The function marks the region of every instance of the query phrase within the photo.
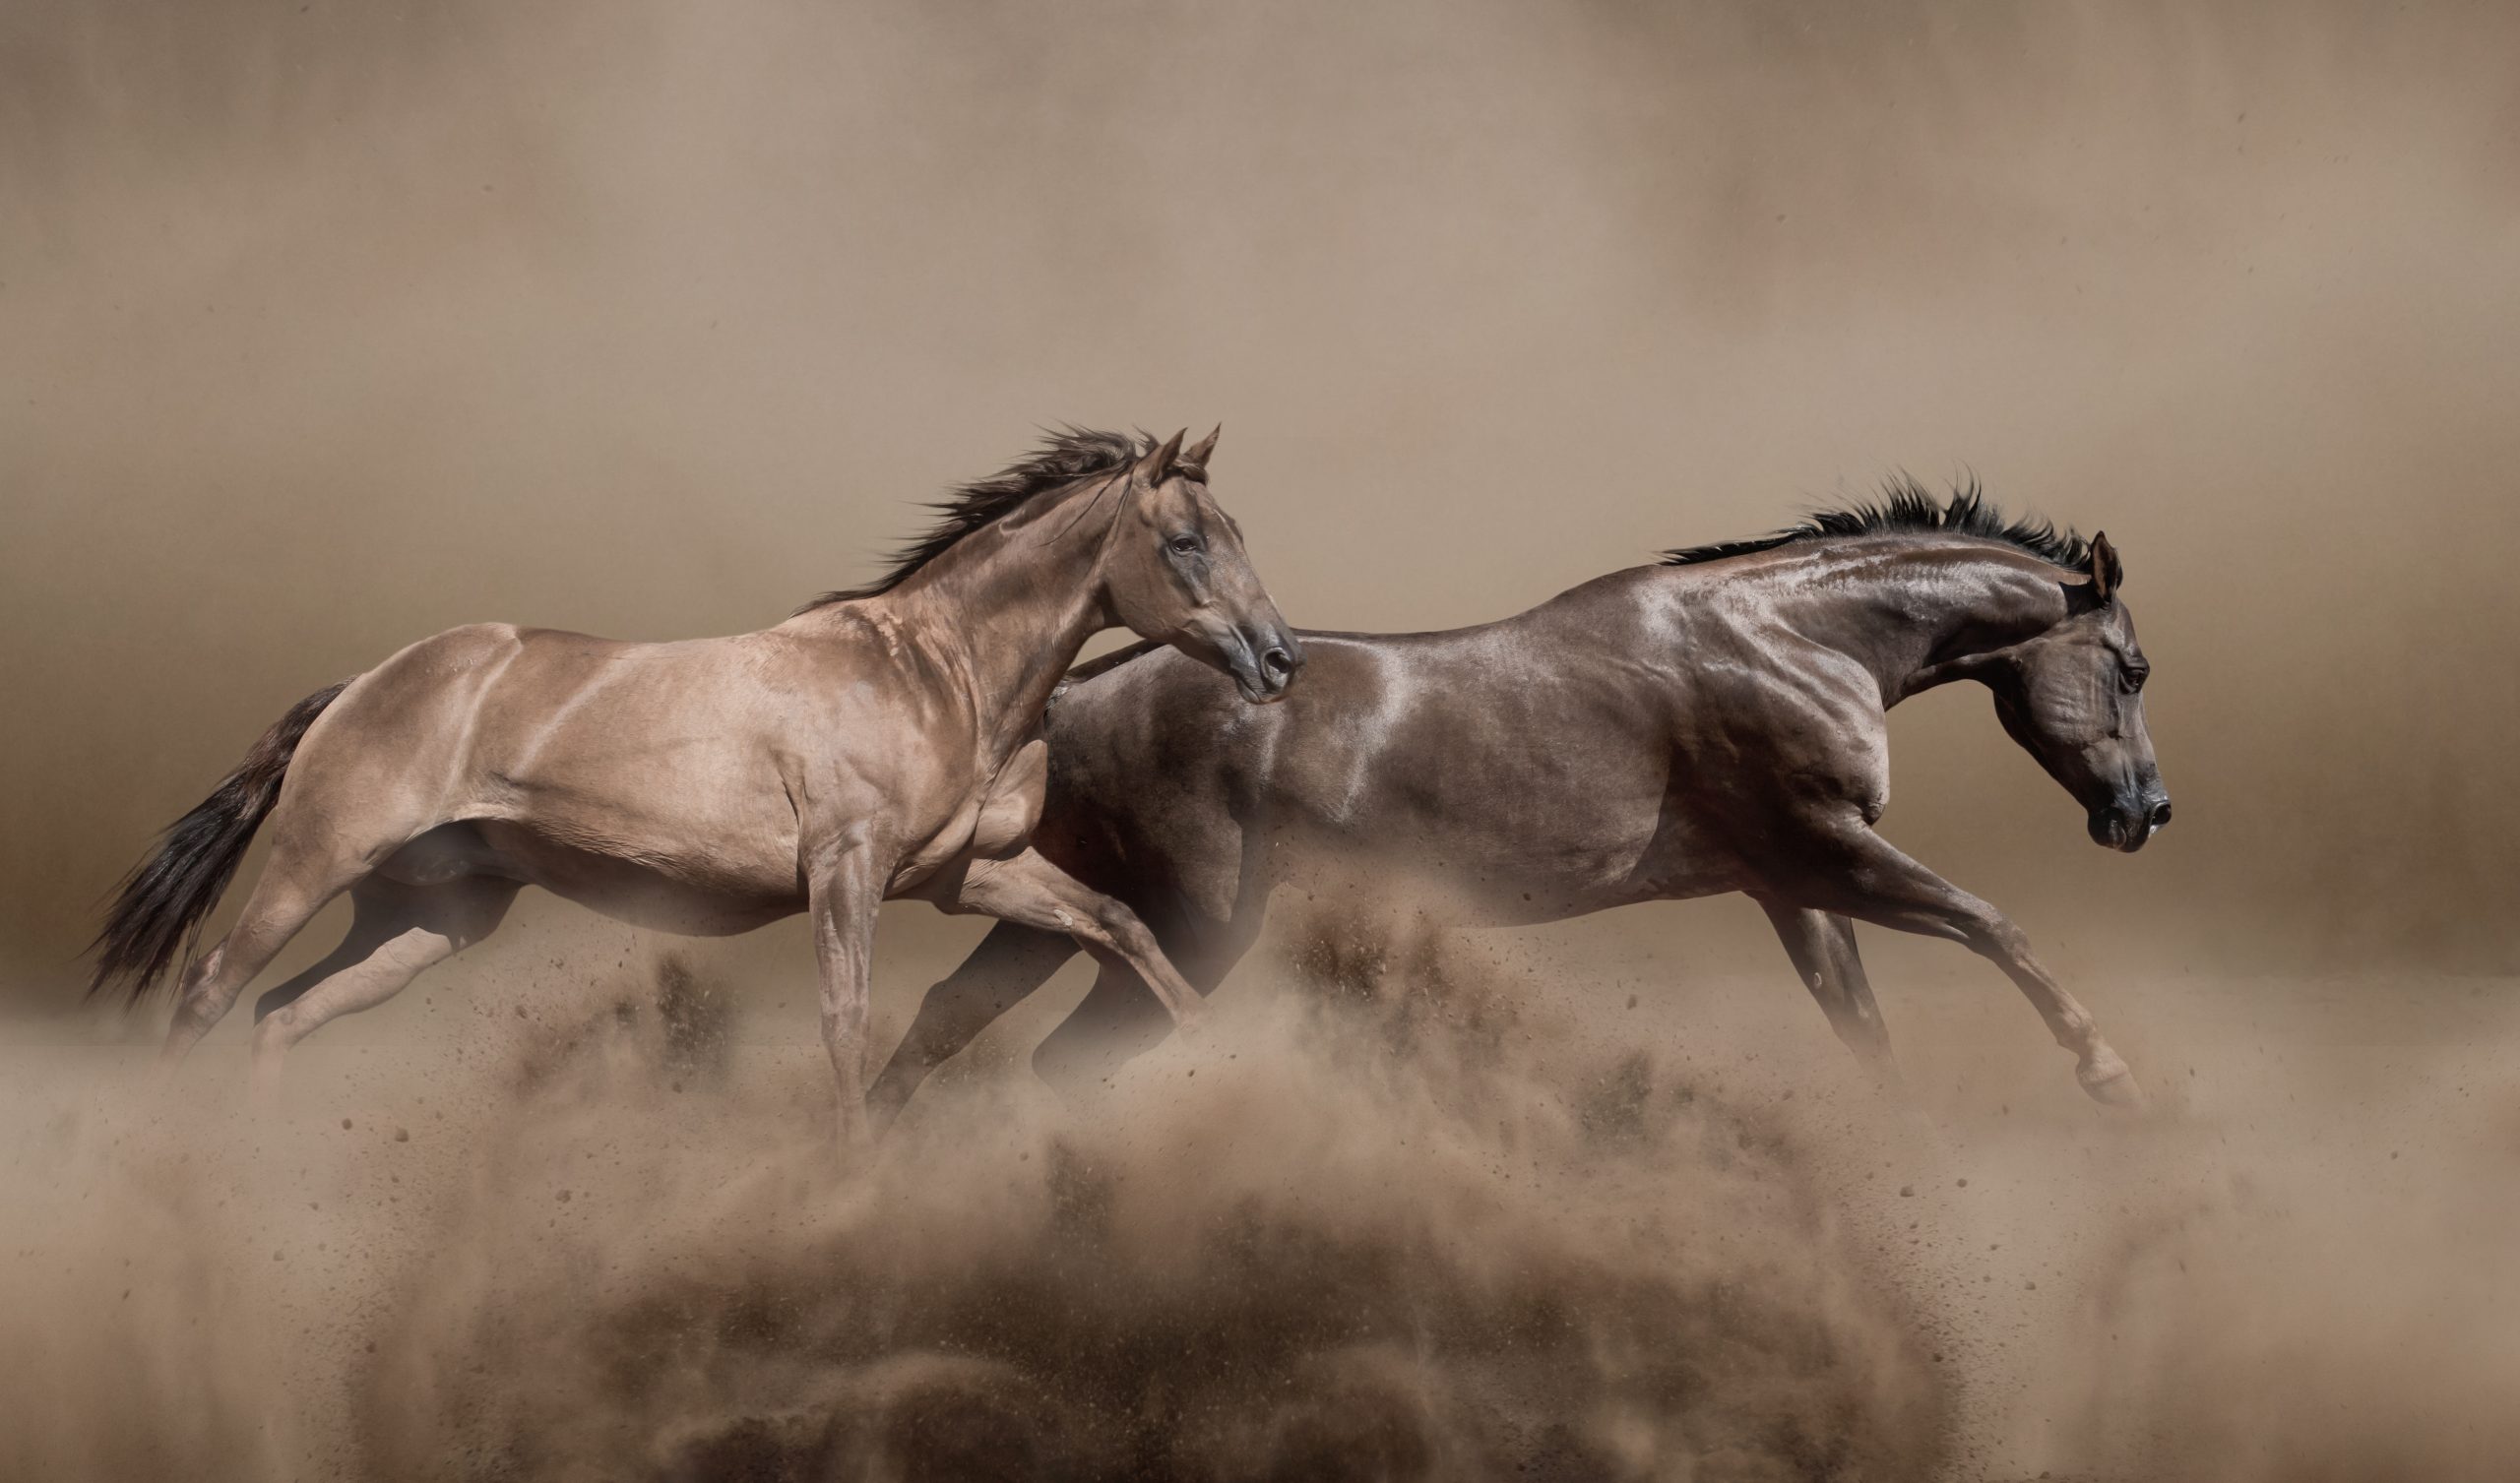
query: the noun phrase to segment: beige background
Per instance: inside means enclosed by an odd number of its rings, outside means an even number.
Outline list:
[[[2179,824],[2140,859],[2111,858],[1966,688],[1899,711],[1892,835],[2015,912],[2068,971],[2513,970],[2520,958],[2509,894],[2520,859],[2512,470],[2520,465],[2520,16],[2503,7],[2149,7],[1530,6],[1474,4],[566,6],[19,5],[0,36],[0,946],[23,1009],[67,1010],[94,904],[149,835],[200,796],[287,703],[431,630],[487,617],[652,637],[752,628],[867,570],[939,487],[996,466],[1046,421],[1228,428],[1215,475],[1286,611],[1307,627],[1430,628],[1499,615],[1667,545],[1753,533],[1903,466],[1937,480],[1971,468],[2005,502],[2113,535],[2157,676],[2151,714]],[[1737,902],[1635,911],[1597,928],[1669,940],[1680,968],[1769,965],[1758,917]],[[889,921],[891,1001],[969,934],[914,905]],[[777,930],[712,953],[809,973],[800,936]]]

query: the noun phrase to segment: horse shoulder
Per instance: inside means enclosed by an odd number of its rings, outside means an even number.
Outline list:
[[[1335,643],[1312,643],[1304,680],[1287,701],[1230,733],[1236,749],[1228,780],[1258,805],[1333,831],[1345,829],[1369,811],[1376,787],[1429,696],[1416,678],[1419,668],[1392,645],[1371,639],[1345,639]],[[1482,670],[1473,663],[1464,679],[1473,681]]]
[[[1772,786],[1746,788],[1741,796],[1832,811],[1852,806],[1869,823],[1886,808],[1889,785],[1888,730],[1876,680],[1851,657],[1781,627],[1745,623],[1720,636],[1701,634],[1703,650],[1696,668],[1695,703],[1681,729],[1682,748],[1730,760],[1727,766],[1767,773]]]

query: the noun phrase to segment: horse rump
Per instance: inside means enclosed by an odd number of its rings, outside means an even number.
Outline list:
[[[210,795],[165,831],[157,849],[122,879],[100,933],[91,946],[96,964],[87,992],[92,997],[118,979],[128,983],[130,1003],[137,1006],[162,981],[179,957],[189,958],[197,944],[202,924],[233,877],[257,829],[274,807],[292,755],[313,722],[350,682],[345,680],[298,701],[272,726]]]

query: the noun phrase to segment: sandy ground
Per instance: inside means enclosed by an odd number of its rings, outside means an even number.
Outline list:
[[[2510,982],[2135,980],[2088,986],[2159,1104],[2140,1124],[2089,1108],[2003,985],[1966,959],[1882,988],[1906,1056],[1903,1097],[1863,1085],[1784,975],[1661,988],[1652,961],[1599,951],[1573,970],[1563,934],[1450,938],[1394,958],[1371,995],[1281,988],[1296,971],[1256,960],[1223,998],[1215,1036],[1141,1060],[1092,1104],[1057,1104],[1015,1059],[1073,991],[1045,994],[934,1082],[875,1161],[842,1172],[822,1141],[824,1081],[805,1016],[631,959],[601,982],[520,995],[486,974],[305,1046],[278,1106],[246,1105],[240,1041],[221,1035],[166,1090],[145,1091],[141,1051],[19,1035],[7,1048],[0,1369],[0,1472],[23,1477],[817,1477],[2489,1478],[2520,1453],[2519,1081]]]

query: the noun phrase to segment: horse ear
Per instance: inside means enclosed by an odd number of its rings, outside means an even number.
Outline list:
[[[2124,573],[2121,559],[2104,532],[2096,532],[2091,547],[2092,589],[2095,597],[2104,602],[2110,600],[2123,584]]]
[[[1184,449],[1179,458],[1179,463],[1204,475],[1221,433],[1221,423],[1199,443]]]
[[[1179,458],[1182,441],[1187,432],[1185,427],[1173,435],[1167,442],[1142,456],[1133,466],[1132,473],[1137,480],[1151,487],[1161,484],[1172,470]]]

